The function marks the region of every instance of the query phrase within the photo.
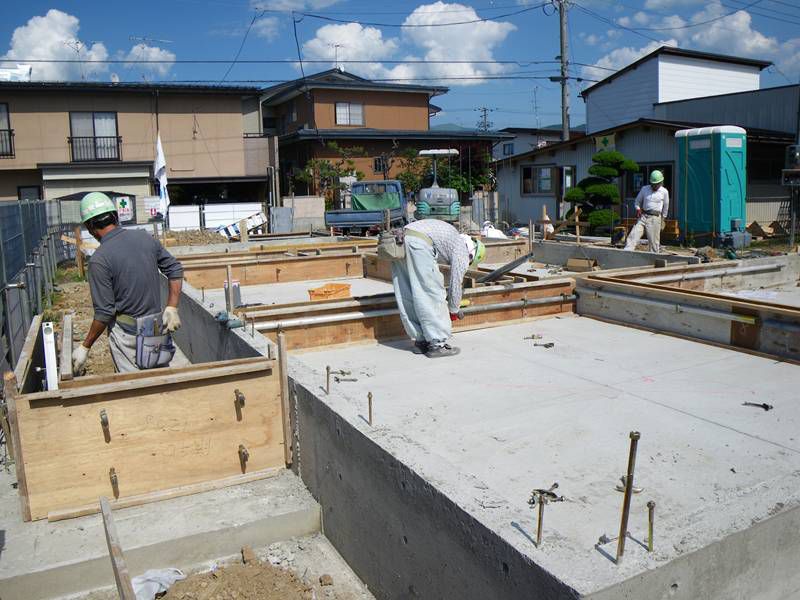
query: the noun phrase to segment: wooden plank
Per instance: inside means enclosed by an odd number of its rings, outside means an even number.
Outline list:
[[[41,332],[42,314],[34,316],[31,323],[16,365],[14,369],[14,373],[18,385],[22,388],[28,380],[32,364],[32,359],[35,353],[35,348],[41,337]]]
[[[264,355],[246,358],[225,360],[187,365],[182,367],[169,367],[125,373],[119,373],[92,375],[86,375],[65,384],[64,388],[82,387],[104,383],[119,382],[131,380],[138,380],[166,374],[175,374],[204,371],[220,367],[254,364],[261,364],[265,359]]]
[[[206,492],[274,477],[285,469],[281,468],[271,468],[211,481],[203,482],[120,499],[109,500],[109,504],[112,509],[121,509]],[[49,512],[47,518],[49,522],[53,522],[95,514],[100,512],[99,501],[73,508]]]
[[[4,396],[8,413],[8,421],[11,437],[7,439],[7,443],[13,446],[13,452],[17,481],[17,487],[21,505],[21,513],[24,521],[31,521],[32,517],[30,508],[26,473],[25,468],[23,447],[21,441],[17,401],[18,397],[18,387],[15,374],[7,371],[4,375]]]
[[[324,254],[320,256],[306,257],[285,257],[259,261],[231,262],[233,278],[239,280],[241,285],[256,285],[260,284],[329,279],[364,276],[361,255],[353,254]],[[223,262],[197,265],[184,265],[184,279],[196,288],[221,288],[226,275],[226,266]]]
[[[99,498],[106,540],[117,590],[120,600],[136,600],[136,596],[134,592],[129,572],[124,557],[119,537],[108,500],[105,496]]]
[[[60,362],[60,378],[61,382],[73,379],[72,366],[73,334],[73,317],[72,313],[65,313],[62,322]]]
[[[257,372],[272,369],[274,363],[266,359],[262,359],[257,362],[231,365],[224,365],[198,370],[189,369],[160,375],[135,379],[117,380],[112,379],[107,383],[101,383],[94,385],[78,386],[62,389],[57,391],[36,393],[26,395],[26,400],[32,403],[40,401],[77,399],[93,396],[124,393],[156,387],[167,386],[187,382],[197,381]]]
[[[81,279],[85,279],[86,278],[82,239],[81,226],[79,225],[74,227],[74,234],[76,242],[76,261],[79,271]]]
[[[112,495],[109,470],[113,467],[117,475],[119,500],[164,490],[231,477],[242,473],[238,450],[240,443],[249,450],[248,469],[253,472],[284,465],[284,442],[280,384],[277,370],[260,370],[201,380],[193,379],[164,386],[84,396],[65,403],[55,400],[30,403],[21,395],[18,405],[20,441],[25,454],[25,470],[31,519],[47,518],[48,513],[90,504],[101,495]],[[237,419],[235,389],[244,395],[246,401]],[[108,442],[100,418],[101,410],[106,414]]]
[[[287,467],[292,465],[293,457],[293,441],[291,427],[289,395],[288,376],[288,355],[286,343],[286,338],[283,333],[279,333],[277,337],[281,403],[284,443],[284,456]]]

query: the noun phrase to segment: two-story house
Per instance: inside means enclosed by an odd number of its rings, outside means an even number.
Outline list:
[[[544,127],[508,127],[498,130],[501,133],[513,134],[514,138],[495,145],[492,156],[494,161],[510,159],[519,154],[526,153],[553,143],[561,141],[561,124]],[[570,139],[574,139],[585,135],[585,128],[581,127],[570,128]]]
[[[365,153],[355,160],[356,168],[369,179],[392,178],[399,169],[398,161],[391,160],[407,149],[455,148],[460,152],[459,162],[465,173],[474,157],[489,154],[497,141],[512,138],[509,134],[471,130],[431,130],[430,120],[440,109],[431,104],[431,99],[448,91],[447,87],[398,84],[368,80],[338,69],[333,69],[265,89],[261,96],[262,111],[265,135],[273,132],[279,136],[280,155],[284,189],[288,189],[289,179],[296,169],[302,169],[309,160],[315,158],[335,160],[338,156],[326,144],[334,141],[341,147],[362,147]]]
[[[140,83],[58,82],[0,82],[0,200],[74,197],[90,191],[112,192],[136,198],[136,220],[144,223],[149,216],[141,199],[158,194],[152,171],[158,131],[167,163],[170,196],[173,204],[246,201],[263,202],[278,197],[274,172],[277,161],[276,140],[262,133],[258,87],[204,86]]]
[[[681,190],[677,182],[678,148],[673,134],[680,129],[718,125],[735,125],[747,129],[747,221],[770,222],[776,218],[785,189],[780,187],[780,172],[786,145],[792,143],[798,127],[798,106],[800,85],[760,88],[760,72],[772,63],[765,61],[662,46],[582,91],[587,113],[586,137],[552,144],[496,162],[500,207],[505,209],[506,220],[525,222],[540,215],[543,205],[551,216],[561,217],[569,207],[561,201],[565,192],[588,174],[595,153],[603,149],[616,149],[639,164],[640,170],[617,180],[623,202],[618,211],[623,218],[633,216],[633,201],[653,170],[661,170],[665,177],[665,185],[671,194],[670,217],[677,220],[683,212]]]

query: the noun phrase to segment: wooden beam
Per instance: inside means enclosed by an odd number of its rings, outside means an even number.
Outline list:
[[[81,225],[74,226],[74,234],[76,242],[76,261],[79,271],[81,279],[86,279],[84,256],[82,250],[83,247],[82,242]]]
[[[239,280],[241,285],[251,285],[313,280],[325,280],[352,277],[362,277],[364,272],[361,254],[333,254],[308,257],[285,257],[256,260],[226,261],[210,261],[184,265],[184,279],[196,288],[222,288],[222,283],[226,276],[226,265],[230,264],[233,271],[233,278]]]
[[[65,313],[62,322],[60,362],[60,378],[61,382],[73,379],[72,364],[73,336],[73,313]]]
[[[115,581],[120,600],[136,600],[136,596],[134,592],[129,572],[124,557],[120,541],[108,500],[105,496],[99,499],[108,550]]]
[[[293,458],[293,441],[291,427],[289,395],[288,382],[288,354],[285,334],[279,333],[277,336],[281,402],[284,443],[284,456],[287,467],[292,465]]]
[[[176,373],[172,372],[135,379],[121,380],[112,380],[107,383],[101,383],[93,385],[77,386],[61,389],[56,391],[27,394],[26,399],[33,404],[39,401],[54,400],[70,400],[109,394],[116,394],[151,388],[176,384],[258,372],[272,369],[273,361],[262,359],[252,363],[228,365],[223,364],[205,369],[189,369]],[[150,371],[143,374],[153,373]]]
[[[21,513],[24,521],[32,521],[25,468],[23,448],[21,441],[17,402],[19,394],[16,376],[11,372],[5,372],[4,377],[4,396],[8,413],[8,423],[11,435],[6,441],[12,446],[17,479],[17,487],[21,505]]]
[[[171,499],[248,483],[273,477],[282,472],[284,468],[270,468],[216,480],[177,487],[145,494],[110,500],[109,504],[112,509],[121,509]],[[95,514],[100,512],[99,501],[73,508],[49,512],[47,516],[48,522],[53,522]]]
[[[32,365],[32,361],[35,351],[37,343],[41,336],[41,332],[42,314],[34,316],[31,323],[16,365],[14,368],[14,373],[18,385],[21,389],[27,382]],[[43,364],[38,366],[44,366]]]

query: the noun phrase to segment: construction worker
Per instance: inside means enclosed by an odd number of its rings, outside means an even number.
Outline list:
[[[404,240],[405,258],[392,262],[392,277],[394,290],[402,322],[406,332],[415,342],[414,352],[433,358],[456,355],[460,350],[447,343],[452,334],[452,322],[463,318],[462,305],[463,279],[470,264],[474,267],[485,257],[485,247],[481,241],[459,233],[453,226],[443,221],[434,219],[423,219],[404,226]],[[445,291],[444,278],[436,262],[449,265],[449,294]]]
[[[635,204],[637,221],[628,235],[624,250],[635,251],[638,243],[645,232],[649,243],[649,252],[660,253],[660,236],[666,224],[666,218],[668,214],[669,200],[668,190],[663,186],[664,177],[662,172],[658,170],[653,170],[650,176],[650,185],[643,186],[636,197]]]
[[[80,205],[81,220],[100,245],[91,257],[89,264],[89,281],[94,313],[94,317],[85,340],[73,353],[73,374],[82,374],[91,346],[107,328],[111,355],[117,372],[130,372],[142,369],[167,366],[175,352],[170,333],[178,329],[181,323],[177,308],[182,285],[183,272],[181,264],[148,233],[137,229],[124,229],[119,226],[117,210],[112,200],[103,193],[94,192],[84,195]],[[166,309],[161,310],[161,291],[160,272],[167,276],[169,289]]]

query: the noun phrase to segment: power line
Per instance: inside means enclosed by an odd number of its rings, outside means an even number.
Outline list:
[[[372,82],[395,82],[428,81],[472,80],[476,81],[491,80],[541,80],[550,81],[552,76],[541,76],[508,74],[510,75],[490,75],[456,76],[412,77],[378,78],[368,80]],[[244,79],[240,80],[230,80],[226,83],[288,83],[296,80],[294,79]],[[199,79],[187,80],[169,80],[168,84],[194,84],[215,82],[218,83],[217,80],[205,79]],[[580,82],[584,81],[589,82],[597,82],[598,80],[581,77],[569,76],[568,79],[572,79]],[[139,83],[121,81],[120,84],[131,83]]]
[[[756,11],[751,10],[749,13],[751,15],[773,20],[778,21],[784,23],[789,23],[793,24],[800,25],[800,21],[794,21],[787,19],[784,17],[774,16]],[[720,2],[721,5],[727,8],[735,9],[744,11],[745,7],[738,8],[730,5],[723,2]]]
[[[646,39],[659,43],[662,41],[653,37],[631,28],[622,25],[612,19],[603,16],[573,1],[573,5],[586,14],[600,21],[610,25],[615,28],[627,31]]]
[[[490,17],[486,17],[464,21],[425,24],[387,23],[370,22],[356,19],[340,19],[326,16],[320,13],[299,12],[293,13],[303,15],[304,17],[315,18],[321,20],[344,24],[357,23],[363,26],[397,28],[416,28],[439,27],[473,24],[483,22],[493,21],[526,13],[550,4],[550,2],[542,2],[544,3],[524,8],[519,10]],[[430,12],[430,14],[440,14],[438,13]]]
[[[230,72],[237,61],[242,51],[249,34],[249,33],[257,19],[261,17],[265,13],[261,12],[262,13],[255,13],[243,37],[242,41],[234,58],[224,75],[220,81],[220,82],[224,82]]]
[[[688,29],[709,24],[729,17],[736,14],[741,10],[745,10],[761,2],[763,0],[756,0],[739,9],[735,9],[728,13],[702,21],[673,27],[644,27],[630,28],[635,31],[671,31]]]

